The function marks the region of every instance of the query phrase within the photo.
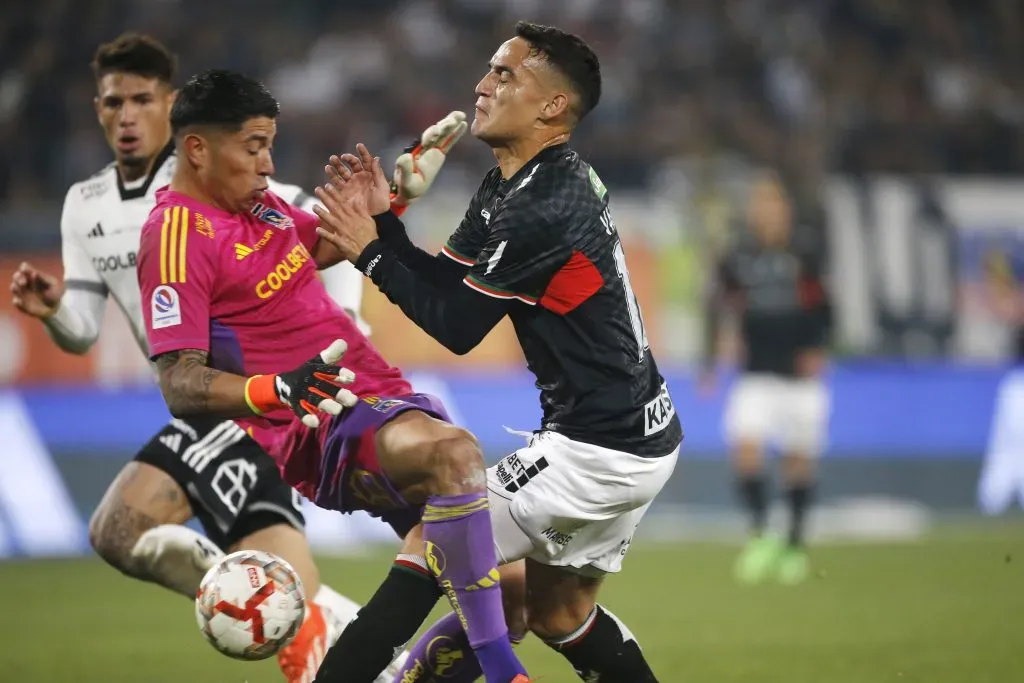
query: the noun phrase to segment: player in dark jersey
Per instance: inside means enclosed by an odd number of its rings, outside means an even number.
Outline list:
[[[433,256],[412,245],[399,219],[389,212],[373,216],[370,207],[383,206],[388,186],[377,161],[360,145],[360,155],[333,159],[332,182],[316,191],[327,211],[319,211],[324,235],[420,327],[456,354],[470,351],[504,316],[510,316],[541,395],[544,419],[528,445],[487,471],[496,547],[503,562],[526,560],[528,628],[568,659],[581,679],[609,683],[656,681],[632,633],[595,600],[604,575],[619,571],[637,524],[674,469],[683,433],[668,391],[652,357],[620,242],[608,206],[608,192],[597,173],[566,144],[574,127],[598,102],[601,84],[598,59],[581,39],[558,29],[520,22],[515,35],[498,49],[476,91],[478,97],[472,133],[491,147],[498,161],[470,202],[463,221],[440,254]],[[474,681],[479,672],[454,619],[447,616],[427,633],[411,654],[402,681],[424,681],[443,674],[446,681]],[[331,651],[325,660],[325,669],[340,656]]]
[[[813,490],[816,457],[823,448],[829,412],[828,390],[821,378],[830,324],[830,309],[823,284],[820,260],[811,248],[801,247],[791,229],[791,207],[782,184],[773,176],[765,176],[753,185],[748,220],[751,230],[719,263],[714,296],[709,298],[707,355],[706,378],[710,378],[720,310],[731,309],[738,313],[745,356],[742,373],[731,392],[725,414],[725,430],[732,449],[738,491],[751,516],[751,538],[734,567],[739,581],[757,583],[774,572],[783,583],[798,583],[808,576],[809,564],[804,547],[804,521]],[[777,447],[783,451],[783,471],[791,517],[788,539],[783,543],[765,531],[769,494],[762,458],[766,447]]]

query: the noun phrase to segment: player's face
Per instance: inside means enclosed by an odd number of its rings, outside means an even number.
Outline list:
[[[130,175],[140,175],[148,169],[150,163],[170,140],[171,136],[169,117],[175,94],[172,88],[158,79],[122,72],[113,72],[105,75],[98,81],[98,92],[95,102],[98,119],[118,163]]]
[[[222,133],[212,145],[201,170],[204,183],[223,208],[231,212],[247,212],[260,200],[268,185],[267,178],[273,174],[272,146],[276,133],[276,120],[266,117],[255,117],[245,122],[240,130]]]
[[[523,137],[533,130],[553,99],[553,75],[542,56],[530,56],[530,44],[517,36],[501,45],[490,61],[489,70],[476,87],[477,98],[474,118],[471,125],[471,132],[477,138],[494,146]]]
[[[792,216],[790,204],[783,188],[774,180],[765,180],[756,184],[752,192],[749,209],[749,219],[751,225],[761,242],[767,245],[779,245],[786,242],[790,233]]]

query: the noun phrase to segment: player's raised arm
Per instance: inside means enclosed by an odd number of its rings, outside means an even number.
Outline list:
[[[464,354],[475,348],[516,303],[535,305],[556,271],[568,261],[569,253],[557,238],[557,214],[545,212],[542,203],[527,201],[507,203],[500,213],[492,218],[487,240],[478,247],[476,259],[448,254],[444,257],[464,267],[463,287],[445,288],[405,262],[379,237],[371,205],[359,199],[349,187],[340,189],[330,184],[317,192],[326,210],[319,213],[322,225],[321,236],[331,242],[418,326],[455,354]]]
[[[64,285],[53,275],[24,262],[12,276],[11,288],[13,303],[20,311],[41,320],[54,343],[66,352],[78,355],[86,353],[94,344],[98,336],[108,292],[105,284],[96,271],[91,259],[81,243],[82,236],[77,232],[76,218],[80,188],[76,186],[70,189],[65,200],[61,221]]]
[[[351,154],[333,155],[325,168],[328,184],[343,191],[350,181],[365,181],[375,196],[376,205],[369,211],[374,218],[378,237],[404,265],[432,283],[444,287],[458,285],[472,261],[459,254],[475,252],[486,238],[486,227],[480,214],[481,208],[474,198],[463,220],[450,242],[457,246],[447,245],[441,253],[431,254],[416,246],[410,239],[403,223],[399,218],[410,204],[416,201],[427,192],[443,166],[448,151],[466,132],[465,114],[456,111],[429,127],[397,160],[393,179],[389,186],[380,166],[363,145],[356,146],[360,156]],[[384,208],[385,184],[389,193],[389,210]]]

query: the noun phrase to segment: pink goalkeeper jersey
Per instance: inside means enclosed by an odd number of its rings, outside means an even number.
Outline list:
[[[238,375],[269,374],[292,370],[319,353],[337,338],[349,343],[342,364],[356,373],[356,383],[350,387],[358,396],[407,396],[413,391],[400,372],[382,358],[345,312],[330,298],[321,283],[310,251],[317,240],[317,217],[285,202],[268,191],[249,214],[231,214],[163,187],[156,193],[157,203],[143,228],[138,259],[138,272],[151,359],[174,350],[197,349],[209,352],[209,366]],[[291,412],[284,408],[265,417],[240,420],[244,427],[254,427],[254,437],[269,450],[285,436],[282,431],[299,424]],[[290,454],[272,453],[280,461]]]

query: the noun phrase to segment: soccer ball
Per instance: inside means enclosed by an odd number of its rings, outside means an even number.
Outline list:
[[[306,597],[300,577],[284,559],[266,552],[246,550],[226,555],[206,573],[197,592],[195,604],[198,626],[209,643],[220,652],[232,658],[246,660],[261,660],[272,656],[291,641],[304,621]]]

